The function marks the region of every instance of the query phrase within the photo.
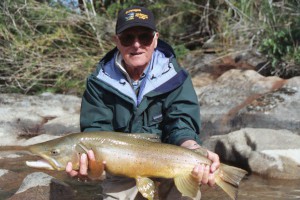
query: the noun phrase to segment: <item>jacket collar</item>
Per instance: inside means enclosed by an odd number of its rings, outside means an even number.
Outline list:
[[[100,62],[98,66],[96,71],[96,75],[97,79],[113,88],[112,92],[119,91],[116,93],[121,93],[126,96],[131,98],[135,103],[136,107],[140,104],[144,96],[151,94],[152,90],[156,94],[167,92],[181,85],[184,80],[180,79],[177,78],[178,74],[177,69],[171,61],[175,61],[175,55],[173,49],[166,43],[160,40],[156,49],[155,50],[148,68],[146,76],[143,80],[140,87],[140,91],[138,97],[132,89],[131,85],[127,82],[122,73],[115,65],[115,59],[118,50],[116,48],[109,52]],[[173,84],[174,81],[178,82],[179,79],[181,83]],[[184,75],[184,79],[187,77]]]

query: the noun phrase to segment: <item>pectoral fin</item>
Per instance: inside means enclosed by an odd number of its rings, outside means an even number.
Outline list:
[[[138,190],[142,195],[144,197],[148,199],[149,200],[153,200],[154,198],[155,190],[155,186],[154,182],[150,179],[146,177],[137,177],[136,180],[136,185],[138,189]]]
[[[88,173],[88,177],[92,180],[97,180],[102,179],[102,175],[104,171],[104,166],[103,161],[102,159],[97,157],[97,160],[96,158],[90,159],[88,159],[89,164],[88,165],[89,172]],[[84,151],[84,153],[88,154],[89,149],[82,143],[79,143],[78,146],[79,147]]]
[[[184,175],[177,177],[174,178],[174,181],[177,188],[182,194],[183,196],[187,196],[192,198],[196,197],[199,190],[200,189],[198,184],[189,173],[188,175]]]

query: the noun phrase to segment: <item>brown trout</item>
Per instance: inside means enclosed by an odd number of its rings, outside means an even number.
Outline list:
[[[101,176],[103,172],[103,161],[106,161],[105,171],[115,175],[135,178],[137,187],[140,193],[149,200],[154,198],[155,183],[149,178],[173,178],[176,186],[183,196],[195,197],[200,188],[191,176],[191,172],[197,164],[211,165],[211,161],[198,152],[178,146],[151,141],[148,137],[149,134],[128,134],[112,132],[86,132],[84,133],[76,133],[45,142],[27,146],[4,146],[0,147],[0,151],[28,151],[43,158],[43,161],[27,161],[26,164],[31,167],[42,168],[50,170],[65,170],[68,161],[72,162],[73,168],[78,171],[80,157],[82,153],[86,153],[90,149],[94,151],[96,161],[89,164],[89,177],[96,178]],[[221,164],[215,175],[216,184],[222,188],[232,199],[237,199],[237,195],[239,183],[247,172],[239,168]]]

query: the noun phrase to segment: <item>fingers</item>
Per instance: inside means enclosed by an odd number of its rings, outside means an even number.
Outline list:
[[[201,181],[203,176],[204,168],[203,170],[204,166],[202,165],[196,165],[193,170],[192,173],[193,178],[197,181],[195,182],[198,182],[198,184],[201,184]]]
[[[78,172],[72,169],[72,163],[70,162],[68,162],[66,168],[66,172],[70,175],[68,176],[74,177],[78,175]]]
[[[94,166],[95,168],[96,160],[95,155],[93,151],[91,150],[90,150],[86,152],[88,153],[84,153],[80,156],[79,165],[79,170],[77,171],[72,169],[72,163],[70,162],[68,162],[65,170],[71,177],[79,177],[77,178],[86,181],[89,179],[89,174],[90,176],[91,172],[89,172],[90,168]],[[104,160],[103,163],[103,167],[101,171],[103,172],[104,167],[106,162]]]
[[[199,183],[197,184],[208,184],[209,186],[213,186],[215,183],[215,177],[213,173],[210,173],[210,167],[207,165],[201,165],[203,164],[195,166],[192,172],[192,175],[194,179]]]
[[[80,158],[79,169],[79,171],[73,170],[72,166],[73,167],[71,162],[68,162],[65,170],[69,176],[74,177],[76,176],[83,177],[88,175],[88,157],[94,159],[95,161],[95,157],[93,152],[92,151],[87,153],[89,154],[87,157],[87,154],[83,153]]]
[[[87,174],[88,168],[88,161],[87,154],[84,153],[81,155],[80,162],[79,174],[83,176],[87,176],[88,172]]]
[[[180,145],[180,146],[190,149],[196,149],[200,147],[197,143],[196,141],[192,140],[187,140]]]
[[[215,177],[213,173],[210,173],[208,179],[208,185],[211,186],[211,187],[215,185]]]
[[[203,184],[207,184],[208,182],[210,168],[207,164],[204,168],[204,170],[201,182]]]
[[[87,152],[89,160],[91,160],[95,161],[95,156],[93,151],[91,150],[90,150]]]
[[[210,151],[206,151],[208,152],[208,160],[209,158],[212,162],[210,169],[210,172],[213,173],[219,168],[220,164],[220,162],[218,154],[215,153]]]

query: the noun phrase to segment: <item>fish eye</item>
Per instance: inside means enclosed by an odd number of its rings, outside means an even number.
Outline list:
[[[59,154],[59,150],[55,149],[54,149],[52,150],[51,151],[51,155],[58,155]]]

